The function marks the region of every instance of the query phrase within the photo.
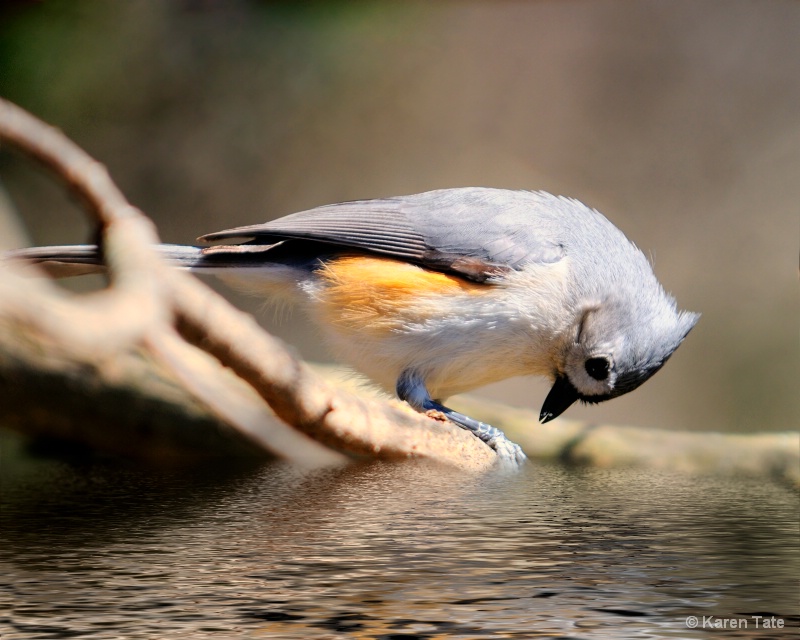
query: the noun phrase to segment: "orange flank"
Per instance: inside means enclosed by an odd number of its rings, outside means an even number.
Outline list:
[[[317,273],[325,284],[318,298],[327,321],[345,328],[361,331],[384,331],[399,328],[409,323],[417,323],[448,312],[449,302],[457,302],[465,297],[486,294],[492,287],[467,281],[458,277],[428,270],[418,266],[391,259],[357,256],[348,256],[328,261]]]

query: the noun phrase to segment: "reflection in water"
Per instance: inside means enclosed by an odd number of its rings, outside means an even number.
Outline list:
[[[749,480],[697,479],[631,470],[604,471],[532,464],[524,473],[481,478],[419,464],[370,464],[308,473],[280,464],[236,469],[203,467],[168,471],[125,467],[116,462],[35,460],[2,460],[1,578],[0,629],[3,638],[172,638],[235,637],[282,638],[333,637],[398,638],[558,637],[589,638],[708,637],[709,631],[687,629],[687,615],[743,618],[755,613],[774,613],[794,628],[776,631],[775,637],[790,637],[798,631],[797,577],[800,573],[797,496],[784,488]],[[757,637],[752,620],[746,632],[725,631],[725,637]]]

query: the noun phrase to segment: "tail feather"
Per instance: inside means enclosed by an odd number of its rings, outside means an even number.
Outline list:
[[[36,264],[53,277],[66,277],[105,272],[105,268],[100,259],[97,245],[69,245],[67,246],[55,246],[35,247],[8,251],[1,255],[2,262],[21,265]]]
[[[0,256],[0,263],[9,262],[38,265],[53,277],[66,277],[98,273],[104,273],[106,269],[97,245],[65,245],[57,246],[36,247],[9,251]],[[175,267],[210,273],[223,271],[231,268],[252,266],[256,263],[264,260],[264,254],[276,245],[263,245],[206,247],[166,244],[157,246],[160,255]]]

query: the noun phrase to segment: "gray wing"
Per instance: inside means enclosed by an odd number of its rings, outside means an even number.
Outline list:
[[[545,193],[483,188],[458,188],[433,191],[407,196],[333,204],[289,215],[267,223],[236,228],[201,236],[201,242],[244,239],[251,244],[263,244],[289,239],[310,241],[403,260],[441,271],[451,272],[480,282],[509,269],[517,270],[528,262],[551,263],[563,258],[563,245],[558,233],[570,208],[583,205]]]

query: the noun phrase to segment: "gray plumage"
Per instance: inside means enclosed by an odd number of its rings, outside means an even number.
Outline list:
[[[514,191],[485,188],[461,188],[438,190],[407,196],[332,204],[293,214],[262,224],[241,227],[200,236],[199,240],[205,242],[243,238],[254,244],[289,239],[311,240],[405,260],[430,268],[453,273],[478,281],[486,280],[487,275],[506,268],[517,269],[530,262],[552,263],[564,256],[562,241],[557,232],[560,206],[568,205],[569,201],[542,192]]]
[[[643,253],[603,215],[575,200],[546,193],[485,188],[459,188],[433,191],[407,196],[332,204],[293,214],[266,223],[236,228],[201,236],[201,242],[244,238],[254,244],[292,239],[302,239],[404,260],[480,282],[501,282],[504,270],[523,270],[526,266],[551,264],[569,259],[572,310],[588,303],[596,307],[587,317],[583,331],[601,335],[624,334],[626,338],[615,355],[620,365],[613,388],[602,394],[580,394],[579,399],[596,403],[635,389],[663,365],[700,317],[696,314],[678,312],[674,300],[663,291]]]

